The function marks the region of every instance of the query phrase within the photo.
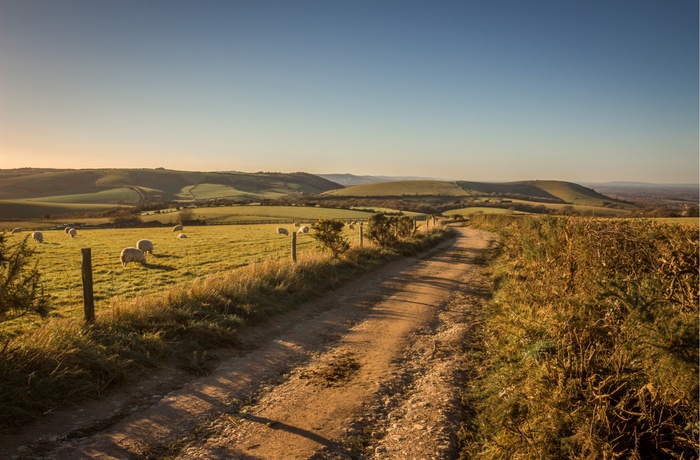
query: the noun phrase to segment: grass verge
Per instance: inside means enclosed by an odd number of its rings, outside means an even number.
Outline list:
[[[75,319],[53,319],[32,332],[13,338],[0,349],[0,430],[6,431],[27,424],[43,413],[89,398],[98,398],[116,387],[134,382],[154,368],[175,359],[180,366],[195,374],[206,374],[214,363],[206,351],[219,346],[235,346],[238,331],[242,325],[256,323],[267,317],[295,308],[306,300],[316,297],[363,273],[368,272],[403,254],[416,253],[434,246],[450,235],[449,230],[439,229],[426,234],[416,234],[410,242],[404,242],[397,251],[369,247],[353,249],[338,260],[324,254],[308,257],[295,264],[287,261],[271,260],[198,279],[191,283],[179,285],[162,293],[128,299],[113,299],[109,309],[92,326]]]

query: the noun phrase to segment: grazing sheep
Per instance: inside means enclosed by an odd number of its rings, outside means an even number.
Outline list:
[[[187,238],[187,235],[183,233],[181,233],[177,235],[177,239],[178,238],[182,239]]]
[[[65,234],[68,234],[69,232],[72,228],[73,227],[65,227],[64,230]]]
[[[278,227],[280,228],[277,228],[277,234],[284,235],[289,235],[289,233],[287,229],[282,227]]]
[[[136,247],[145,253],[148,253],[153,254],[153,245],[152,241],[145,239],[143,239],[138,241]]]
[[[14,234],[19,233],[23,230],[19,227],[15,228],[11,231],[11,234]]]
[[[144,252],[137,248],[130,247],[124,248],[121,252],[120,259],[123,267],[126,267],[129,262],[138,262],[142,264],[146,264],[146,260]]]
[[[308,233],[309,231],[309,227],[307,226],[302,226],[301,228],[300,226],[298,233]]]
[[[73,238],[75,237],[77,232],[75,228],[70,228],[68,232],[67,233]]]
[[[172,230],[173,232],[180,231],[180,232],[183,231],[183,225],[175,225]]]
[[[32,235],[32,237],[36,242],[41,243],[43,242],[43,236],[42,232],[38,231],[34,231]]]
[[[294,222],[294,226],[296,227],[300,227],[300,223],[298,222]]]

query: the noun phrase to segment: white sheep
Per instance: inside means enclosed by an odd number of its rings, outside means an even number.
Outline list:
[[[287,229],[282,227],[278,227],[280,228],[277,228],[277,234],[284,235],[289,235],[289,233]]]
[[[67,233],[73,238],[75,237],[77,232],[75,228],[70,228],[68,232]]]
[[[301,226],[298,231],[298,233],[308,233],[309,231],[309,227],[307,226]]]
[[[32,235],[32,237],[35,241],[39,243],[43,243],[43,236],[42,232],[38,231],[34,231]]]
[[[11,231],[11,234],[14,234],[19,233],[23,230],[19,227],[15,228]]]
[[[184,230],[183,225],[175,225],[172,230],[172,232],[180,231],[180,232]]]
[[[145,253],[149,252],[147,253],[153,254],[153,246],[154,248],[152,241],[146,239],[142,239],[137,242],[136,247]]]
[[[64,230],[65,234],[66,234],[70,233],[68,232],[73,228],[69,226],[67,227],[65,227]]]
[[[126,267],[129,262],[138,262],[142,264],[146,264],[146,258],[144,252],[137,248],[130,247],[124,248],[121,252],[120,259],[123,267]]]
[[[182,239],[187,238],[187,235],[183,233],[181,233],[177,235],[177,239],[178,238]]]

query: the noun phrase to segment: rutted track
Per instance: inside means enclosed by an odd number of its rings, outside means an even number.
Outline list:
[[[472,229],[458,228],[458,237],[419,257],[396,261],[288,314],[242,334],[242,352],[218,351],[222,362],[211,375],[193,380],[175,371],[165,371],[139,388],[51,417],[14,438],[0,438],[1,454],[11,458],[227,458],[263,459],[344,458],[450,458],[455,452],[455,433],[459,423],[458,393],[463,378],[459,351],[469,336],[469,297],[475,293],[479,267],[474,261],[487,248],[491,235]]]

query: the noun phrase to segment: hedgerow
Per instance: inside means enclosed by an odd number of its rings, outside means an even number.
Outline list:
[[[464,400],[478,417],[462,430],[463,458],[580,459],[619,458],[698,458],[698,227],[672,226],[646,221],[548,217],[511,219],[486,216],[474,219],[471,223],[500,233],[500,254],[494,268],[494,298],[486,314],[484,376],[468,386]]]

